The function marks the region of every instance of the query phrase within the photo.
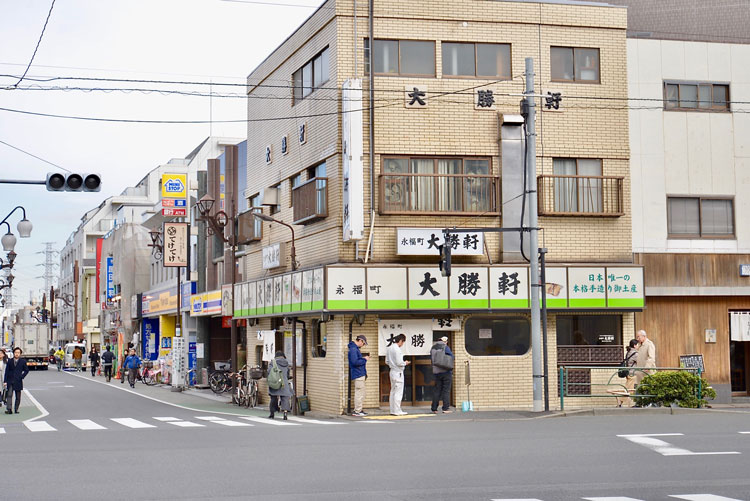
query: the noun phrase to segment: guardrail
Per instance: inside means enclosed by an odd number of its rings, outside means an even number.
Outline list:
[[[696,396],[699,400],[702,393],[702,372],[700,368],[651,367],[647,368],[635,367],[627,368],[620,366],[560,366],[558,383],[559,387],[560,404],[561,410],[564,410],[565,398],[582,397],[587,398],[604,397],[627,398],[652,397],[656,395],[635,395],[636,386],[632,393],[625,385],[626,379],[618,376],[619,371],[625,369],[637,374],[639,372],[648,374],[656,372],[683,371],[696,373],[699,377],[698,384],[696,390]],[[593,388],[602,388],[602,393],[592,391]]]

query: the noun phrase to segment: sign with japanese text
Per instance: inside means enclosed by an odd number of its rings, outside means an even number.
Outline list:
[[[488,269],[485,267],[474,267],[470,268],[454,267],[450,281],[450,309],[468,309],[487,308],[489,303],[488,284]]]
[[[262,248],[262,269],[272,269],[280,267],[285,264],[285,259],[283,253],[284,246],[280,243],[276,243]]]
[[[442,229],[434,228],[397,228],[397,255],[417,255],[421,256],[430,255],[439,255],[439,246],[443,244],[443,234]],[[474,233],[451,233],[449,237],[452,255],[482,255],[484,251],[484,233],[479,231]]]
[[[303,367],[303,362],[304,347],[302,329],[298,328],[297,330],[296,349],[296,363],[297,367]],[[291,327],[287,327],[284,331],[284,352],[290,365],[292,364],[292,352],[293,354],[292,345],[292,332]]]
[[[349,79],[343,84],[342,95],[342,112],[341,116],[342,124],[343,174],[343,241],[362,240],[364,231],[363,144],[363,122],[362,83],[360,79]]]
[[[475,91],[475,95],[474,106],[476,110],[497,110],[496,105],[494,91],[490,89],[484,88],[480,88]]]
[[[372,310],[403,310],[408,309],[407,284],[407,268],[367,268],[367,309]]]
[[[267,362],[273,361],[275,353],[275,338],[276,330],[264,330],[259,332],[259,337],[262,337],[263,343],[263,348],[262,361]]]
[[[365,272],[365,268],[328,268],[328,272],[327,291],[329,308],[340,310],[362,310],[366,308],[366,293],[365,289],[366,283]]]
[[[394,338],[400,334],[405,334],[406,340],[401,348],[403,356],[414,356],[429,355],[433,342],[433,331],[431,319],[380,319],[378,322],[378,352],[379,356],[385,356],[387,348],[394,343]]]
[[[106,259],[106,301],[109,302],[114,295],[113,270],[113,257],[109,255]]]
[[[270,278],[263,281],[265,290],[265,308],[264,310],[267,315],[273,313],[274,298],[273,283],[273,278]]]
[[[291,289],[292,275],[287,274],[282,277],[282,312],[291,312],[291,297],[292,293]]]
[[[529,282],[528,278],[529,272],[528,268],[524,267],[491,267],[490,272],[489,292],[490,302],[490,307],[500,309],[504,308],[515,309],[519,308],[524,309],[529,307]]]
[[[283,297],[282,286],[282,276],[277,276],[273,278],[273,313],[280,313],[282,310],[282,301]]]
[[[265,314],[265,286],[264,281],[260,281],[255,283],[256,293],[256,314],[260,315]]]
[[[440,317],[432,319],[432,331],[462,331],[462,322],[460,318],[452,317]]]
[[[409,309],[447,309],[449,305],[448,296],[448,279],[442,276],[438,268],[420,268],[408,268],[408,280],[409,284],[408,289]]]
[[[191,295],[191,316],[214,316],[222,314],[222,290],[217,290]]]
[[[568,308],[568,293],[567,268],[563,267],[546,267],[546,283],[545,285],[547,308]],[[541,294],[540,296],[540,304],[541,302]]]
[[[163,225],[163,267],[184,267],[188,265],[188,247],[189,243],[188,228],[188,223],[166,222]]]
[[[569,306],[572,308],[604,308],[606,305],[606,296],[605,267],[568,267],[569,299]]]
[[[642,267],[607,267],[607,306],[611,308],[615,307],[636,308],[642,308],[645,306],[644,293],[644,280]]]
[[[187,182],[187,174],[183,173],[173,173],[169,174],[162,174],[161,182],[162,216],[173,216],[178,217],[187,215],[187,201],[188,197]]]
[[[302,295],[302,272],[297,272],[292,274],[292,284],[291,307],[291,311],[301,311]]]
[[[234,311],[234,303],[233,299],[237,299],[237,304],[240,305],[240,294],[239,289],[233,298],[232,284],[227,285],[222,285],[221,292],[221,314],[225,317],[233,315]]]
[[[405,85],[405,107],[408,109],[417,109],[426,108],[428,103],[427,96],[428,89],[426,85],[419,83],[421,84]]]
[[[311,308],[313,310],[319,310],[324,308],[325,299],[324,292],[324,268],[318,268],[313,271],[312,297]]]
[[[313,271],[309,270],[302,273],[302,282],[301,305],[301,310],[303,311],[311,309],[312,298],[313,292]]]
[[[243,296],[244,286],[241,284],[235,284],[234,289],[234,294],[232,304],[232,315],[235,317],[240,317],[245,316],[243,310]],[[222,300],[222,315],[224,315],[224,309],[226,305],[226,301]],[[223,286],[222,289],[223,290],[225,286]]]
[[[239,315],[244,317],[256,315],[256,304],[255,299],[256,287],[254,283],[246,283],[242,285],[242,300],[241,315]]]

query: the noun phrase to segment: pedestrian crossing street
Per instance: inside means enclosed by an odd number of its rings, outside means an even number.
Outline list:
[[[210,416],[198,416],[188,419],[166,416],[136,419],[131,417],[103,418],[96,421],[89,419],[71,419],[63,422],[51,424],[46,420],[26,421],[14,427],[0,427],[0,436],[7,433],[26,432],[53,432],[67,430],[95,431],[100,430],[127,429],[202,428],[220,427],[243,428],[258,426],[274,427],[283,426],[315,426],[344,425],[349,423],[341,421],[327,420],[318,420],[293,416],[288,416],[288,422],[278,418],[274,420],[257,416],[240,416],[224,417]]]
[[[744,501],[739,499],[704,493],[699,494],[681,494],[669,495],[664,498],[679,499],[687,501]],[[611,497],[583,497],[579,499],[589,501],[643,501],[643,500],[636,498],[621,496],[615,496]],[[490,501],[544,501],[536,498],[510,498],[506,499],[496,498]],[[657,498],[650,498],[650,501],[655,501]]]

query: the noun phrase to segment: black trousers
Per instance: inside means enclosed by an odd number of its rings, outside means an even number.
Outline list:
[[[433,398],[431,407],[432,411],[437,411],[439,403],[442,399],[443,404],[442,409],[445,410],[449,410],[450,406],[450,392],[452,380],[452,372],[444,372],[446,373],[433,374],[433,377],[435,384],[433,391]]]
[[[6,409],[9,410],[13,409],[17,412],[20,406],[21,396],[22,390],[13,388],[12,385],[8,385],[8,391],[7,396]],[[15,408],[13,405],[13,397],[15,393]]]
[[[112,375],[112,365],[110,364],[105,364],[103,365],[104,371],[104,376],[105,376],[108,383],[111,379]]]
[[[271,414],[282,411],[289,412],[291,411],[291,397],[287,396],[281,396],[269,395],[270,399],[269,408]]]
[[[98,367],[98,365],[96,365],[92,364],[91,368],[91,372],[92,376],[94,376],[96,375],[96,371]]]

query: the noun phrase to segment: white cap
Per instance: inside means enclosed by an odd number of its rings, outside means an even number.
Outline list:
[[[444,336],[440,338],[440,340],[447,343],[448,341],[448,337],[446,336]]]

